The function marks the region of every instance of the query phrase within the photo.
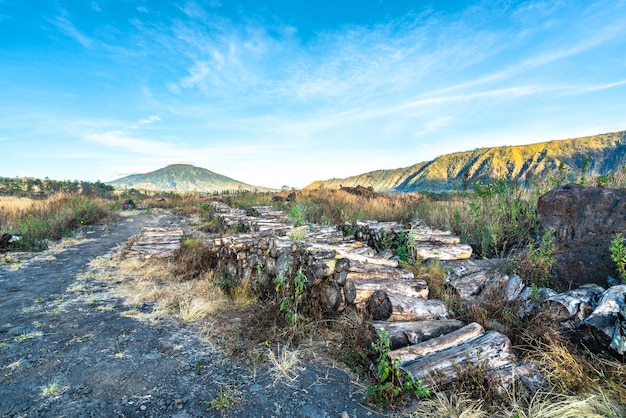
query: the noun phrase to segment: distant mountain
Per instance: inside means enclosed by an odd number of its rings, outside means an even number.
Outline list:
[[[241,191],[245,190],[250,191],[272,191],[273,189],[262,187],[253,186],[213,172],[203,168],[196,167],[186,164],[173,164],[149,173],[131,175],[106,183],[119,188],[130,188],[155,191],[174,191],[197,192],[206,192]]]
[[[586,158],[591,157],[589,161],[589,170],[603,174],[610,172],[626,163],[626,131],[565,140],[557,140],[529,145],[486,148],[444,155],[427,162],[422,162],[409,167],[374,171],[342,179],[335,178],[327,180],[315,181],[304,189],[352,187],[360,186],[371,187],[378,192],[401,192],[438,191],[457,189],[477,181],[490,181],[501,178],[524,182],[555,172],[562,163],[566,169],[573,173],[580,172]]]

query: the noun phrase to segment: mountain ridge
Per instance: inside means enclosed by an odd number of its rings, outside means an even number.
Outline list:
[[[400,168],[373,171],[345,178],[336,178],[316,181],[308,185],[305,189],[352,187],[360,186],[371,187],[378,192],[398,192],[443,191],[457,189],[478,181],[488,182],[501,178],[528,182],[535,178],[544,176],[562,166],[567,170],[575,172],[580,170],[588,157],[589,169],[604,174],[626,163],[626,130],[572,139],[554,140],[525,145],[506,146],[475,149],[471,151],[457,152],[436,157],[435,159]]]
[[[270,188],[250,185],[233,179],[206,169],[187,164],[172,164],[148,173],[130,175],[105,183],[120,188],[130,188],[154,191],[169,191],[202,192],[210,193],[214,192],[235,191],[259,191],[263,192],[275,190]]]

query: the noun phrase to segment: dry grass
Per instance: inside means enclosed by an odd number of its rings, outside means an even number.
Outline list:
[[[294,349],[289,349],[287,345],[282,346],[278,344],[275,351],[269,348],[267,352],[268,361],[271,366],[270,373],[273,377],[275,383],[280,382],[291,383],[297,380],[301,362],[298,350]]]
[[[421,400],[417,408],[410,412],[409,416],[415,418],[427,417],[464,418],[487,418],[491,416],[483,408],[482,401],[474,399],[467,395],[462,393],[456,394],[448,394],[441,392],[435,394],[430,398]]]
[[[508,416],[516,416],[522,418],[578,418],[582,417],[591,418],[618,418],[623,417],[623,410],[612,401],[599,394],[598,395],[588,394],[575,396],[548,394],[543,394],[539,393],[534,396],[528,405],[512,405],[513,414]]]
[[[19,212],[28,210],[36,203],[33,199],[22,197],[4,196],[0,196],[0,210],[10,216],[20,213]]]

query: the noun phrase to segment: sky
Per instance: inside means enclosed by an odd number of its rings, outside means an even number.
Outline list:
[[[161,1],[139,0],[0,0],[0,177],[30,177],[63,180],[110,181],[129,174],[149,172],[174,163],[189,163],[256,186],[301,188],[316,180],[355,175],[374,170],[404,167],[449,153],[484,147],[525,144],[626,130],[626,0],[577,1],[315,0],[197,0]]]

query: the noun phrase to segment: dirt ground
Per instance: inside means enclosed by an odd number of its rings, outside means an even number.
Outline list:
[[[254,366],[234,359],[222,349],[218,335],[208,335],[195,324],[171,318],[145,320],[139,315],[127,315],[130,310],[149,312],[153,307],[149,304],[131,307],[115,286],[122,285],[114,280],[98,280],[99,272],[89,263],[98,257],[119,252],[125,243],[145,226],[181,226],[182,219],[165,212],[140,211],[122,216],[118,221],[86,227],[76,232],[74,237],[38,254],[0,254],[0,417],[220,417],[365,417],[378,415],[360,404],[363,388],[357,377],[344,367],[327,359],[317,358],[302,362],[293,380],[277,379],[266,361]]]

